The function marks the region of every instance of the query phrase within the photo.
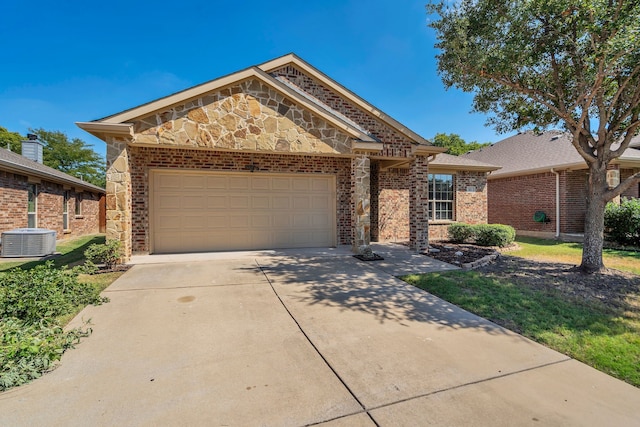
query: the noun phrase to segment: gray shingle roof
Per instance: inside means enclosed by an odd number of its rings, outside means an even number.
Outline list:
[[[29,159],[23,156],[5,149],[0,148],[0,170],[9,170],[16,173],[22,173],[26,175],[33,175],[56,183],[67,184],[96,192],[105,193],[104,189],[84,181],[60,171]]]
[[[429,162],[429,166],[454,167],[461,169],[493,171],[501,168],[500,166],[476,160],[462,156],[454,156],[446,153],[442,153],[437,155],[433,161]]]
[[[488,162],[503,166],[500,170],[493,173],[491,177],[526,174],[549,170],[553,168],[564,169],[571,167],[580,168],[587,168],[586,163],[571,143],[571,135],[561,131],[548,131],[541,134],[530,132],[521,133],[500,141],[492,145],[466,154],[461,157],[479,161]],[[640,161],[640,150],[629,148],[618,161],[623,162],[629,161],[635,163]]]

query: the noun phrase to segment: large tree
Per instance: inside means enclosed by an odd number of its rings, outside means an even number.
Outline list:
[[[430,25],[437,33],[438,69],[445,85],[474,93],[473,110],[493,114],[489,120],[498,131],[505,132],[535,127],[541,129],[562,125],[573,135],[572,144],[587,164],[589,171],[587,205],[581,270],[591,273],[603,269],[602,254],[605,204],[640,180],[640,173],[631,176],[614,188],[609,188],[606,179],[607,167],[627,149],[632,138],[640,129],[640,2],[636,0],[459,0],[455,2],[442,0],[428,6],[428,11],[437,15]]]
[[[48,166],[66,173],[98,186],[105,187],[105,167],[104,160],[82,140],[78,138],[70,139],[65,133],[58,131],[47,131],[43,129],[33,129],[30,131],[37,135],[39,140],[43,143],[43,163]]]
[[[12,132],[1,126],[0,127],[0,148],[8,149],[13,152],[17,153],[21,153],[21,140],[27,139],[21,135],[17,132]]]
[[[448,149],[447,153],[456,156],[464,154],[470,151],[477,150],[485,146],[490,145],[490,143],[480,143],[476,141],[467,142],[457,134],[451,134],[437,133],[432,139],[432,143],[436,146],[449,148]]]

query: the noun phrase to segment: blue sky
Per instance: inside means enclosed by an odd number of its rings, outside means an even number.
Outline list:
[[[60,1],[4,1],[0,15],[0,45],[3,60],[0,66],[0,126],[25,134],[30,127],[64,131],[71,137],[80,137],[104,155],[104,143],[76,127],[74,122],[98,119],[241,69],[292,52],[421,135],[429,139],[439,132],[460,134],[466,141],[495,142],[505,137],[484,126],[486,116],[470,113],[472,96],[456,90],[445,91],[436,69],[434,35],[426,24],[425,0],[377,1],[350,0],[260,1],[120,1],[101,2],[69,0]]]

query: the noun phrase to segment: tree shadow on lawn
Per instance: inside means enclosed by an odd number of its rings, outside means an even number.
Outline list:
[[[442,328],[460,329],[462,328],[475,329],[495,335],[506,335],[512,333],[489,321],[468,312],[384,272],[372,266],[349,257],[338,258],[334,257],[308,259],[293,263],[286,261],[271,263],[261,266],[265,274],[283,299],[294,304],[303,304],[308,307],[321,306],[337,308],[341,311],[357,311],[371,315],[380,323],[395,322],[408,327],[411,322],[423,322],[438,325]]]
[[[30,270],[39,265],[43,264],[49,260],[53,260],[54,264],[54,267],[59,268],[63,266],[71,266],[76,265],[84,261],[84,253],[91,244],[103,244],[106,238],[102,235],[93,236],[93,237],[83,244],[67,252],[46,256],[39,259],[22,263],[23,264],[16,265],[16,263],[21,263],[20,258],[7,258],[7,263],[0,263],[0,273],[9,271],[14,268],[18,268],[22,270]],[[70,244],[67,242],[63,242],[62,245]]]

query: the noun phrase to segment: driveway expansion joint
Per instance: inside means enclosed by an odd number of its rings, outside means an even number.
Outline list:
[[[262,271],[272,290],[282,306],[296,325],[307,341],[322,360],[358,404],[363,410],[354,414],[348,414],[334,419],[340,419],[346,416],[353,415],[364,412],[375,426],[380,427],[378,423],[374,419],[365,406],[358,398],[350,387],[346,383],[344,379],[340,376],[336,370],[323,355],[318,348],[312,341],[288,307],[286,305],[274,287],[272,282],[260,264],[258,260],[255,261]],[[323,423],[332,420],[325,420],[318,423]]]

